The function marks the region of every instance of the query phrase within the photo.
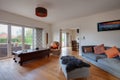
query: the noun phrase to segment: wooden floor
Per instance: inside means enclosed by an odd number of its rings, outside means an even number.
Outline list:
[[[13,59],[11,58],[3,60],[0,60],[0,80],[66,80],[62,72],[59,68],[60,68],[59,63],[59,57],[55,56],[52,56],[52,54],[49,58],[45,57],[47,58],[39,59],[35,60],[27,62],[28,63],[23,64],[23,66],[21,66],[13,61]],[[106,72],[91,64],[90,72],[90,76],[86,79],[89,80],[120,80],[120,79],[117,78]],[[64,48],[62,51],[62,55],[73,55],[79,58],[81,58],[78,54],[78,52],[72,52],[71,49],[67,48]],[[81,78],[82,79],[75,79],[78,80],[85,80]]]

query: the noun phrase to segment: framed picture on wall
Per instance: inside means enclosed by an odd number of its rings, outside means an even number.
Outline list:
[[[98,28],[98,32],[103,31],[109,31],[116,30],[120,30],[120,20],[113,20],[115,21],[110,21],[98,23],[97,30]]]
[[[79,33],[79,29],[77,29],[77,33]]]
[[[46,33],[46,44],[48,44],[48,33]]]

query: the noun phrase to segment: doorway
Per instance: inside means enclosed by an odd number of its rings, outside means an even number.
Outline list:
[[[71,48],[72,51],[79,51],[79,29],[62,29],[61,32],[62,35],[61,36],[62,48],[67,48],[65,47],[70,48]]]

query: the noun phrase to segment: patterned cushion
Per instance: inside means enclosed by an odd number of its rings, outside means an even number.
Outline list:
[[[97,54],[103,54],[105,50],[104,45],[105,44],[100,44],[102,45],[95,46],[94,49],[94,53]]]
[[[85,53],[89,53],[93,52],[92,47],[84,47],[84,51]]]

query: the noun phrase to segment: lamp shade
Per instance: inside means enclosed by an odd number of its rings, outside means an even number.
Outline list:
[[[37,7],[35,10],[37,16],[42,17],[46,17],[47,15],[47,9],[46,9],[42,7]]]

